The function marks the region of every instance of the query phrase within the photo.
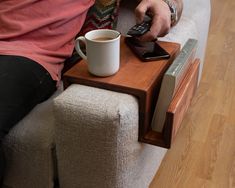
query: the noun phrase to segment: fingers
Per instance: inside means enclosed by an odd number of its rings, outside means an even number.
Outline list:
[[[140,23],[144,21],[144,18],[148,10],[148,3],[145,3],[145,1],[141,1],[138,6],[137,6],[135,10],[136,22],[139,23]]]
[[[153,21],[152,21],[153,23],[150,29],[150,31],[149,31],[142,36],[138,38],[140,39],[138,40],[145,41],[152,41],[157,39],[157,37],[165,36],[169,31],[170,27],[164,23],[164,19],[163,21],[159,16],[155,16],[157,17],[154,17]],[[154,24],[155,23],[157,24]]]
[[[162,37],[169,33],[170,28],[171,26],[171,22],[167,20],[170,20],[170,18],[168,19],[163,18],[165,17],[161,17],[157,15],[158,16],[154,16],[152,21],[152,25],[150,29],[151,30],[147,32],[147,33],[140,37],[140,40],[146,41],[150,41],[154,40],[158,37]]]
[[[169,31],[171,26],[171,14],[170,10],[168,6],[164,1],[160,0],[161,1],[155,0],[142,0],[140,4],[137,6],[136,11],[136,17],[138,21],[142,22],[146,13],[150,13],[152,16],[152,24],[149,32],[140,37],[139,36],[139,40],[144,41],[149,41],[156,40],[157,37],[161,37],[166,35]]]

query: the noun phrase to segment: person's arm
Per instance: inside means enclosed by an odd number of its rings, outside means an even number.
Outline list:
[[[169,1],[163,0],[141,0],[135,11],[137,22],[140,23],[144,20],[144,16],[147,14],[148,15],[152,18],[152,25],[149,32],[148,32],[140,38],[140,40],[147,41],[155,40],[158,36],[159,37],[166,35],[169,31],[172,26],[176,25],[181,16],[183,8],[183,4],[182,0],[167,0]],[[173,4],[173,6],[175,6],[177,14],[177,20],[173,20],[172,22],[171,15],[171,10],[169,4],[169,2]]]

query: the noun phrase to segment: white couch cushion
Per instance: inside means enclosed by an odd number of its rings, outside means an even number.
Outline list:
[[[38,105],[23,119],[11,130],[4,140],[3,146],[4,152],[6,156],[6,170],[4,178],[4,185],[14,188],[54,188],[54,176],[56,172],[55,167],[55,153],[54,130],[54,117],[52,107],[52,99],[62,92],[59,88],[56,93],[52,97],[46,101]]]

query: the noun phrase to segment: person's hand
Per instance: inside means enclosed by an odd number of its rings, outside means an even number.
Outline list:
[[[165,35],[169,32],[171,25],[171,13],[169,8],[167,4],[162,0],[142,0],[137,7],[136,6],[135,12],[137,23],[139,23],[143,22],[145,15],[149,15],[152,19],[152,24],[150,29],[147,33],[140,37],[138,38],[142,41],[152,41],[157,39],[157,37],[161,37]]]

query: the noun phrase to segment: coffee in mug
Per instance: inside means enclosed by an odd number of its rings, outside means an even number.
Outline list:
[[[98,76],[104,77],[113,75],[114,74],[119,70],[120,64],[120,33],[117,31],[109,29],[96,29],[98,30],[93,30],[87,33],[83,36],[78,37],[75,41],[75,48],[79,55],[87,62],[88,66],[88,71],[92,74]],[[86,56],[82,51],[80,45],[80,41],[84,43],[86,47]]]
[[[92,40],[97,41],[103,41],[112,40],[114,38],[108,37],[99,37]]]

